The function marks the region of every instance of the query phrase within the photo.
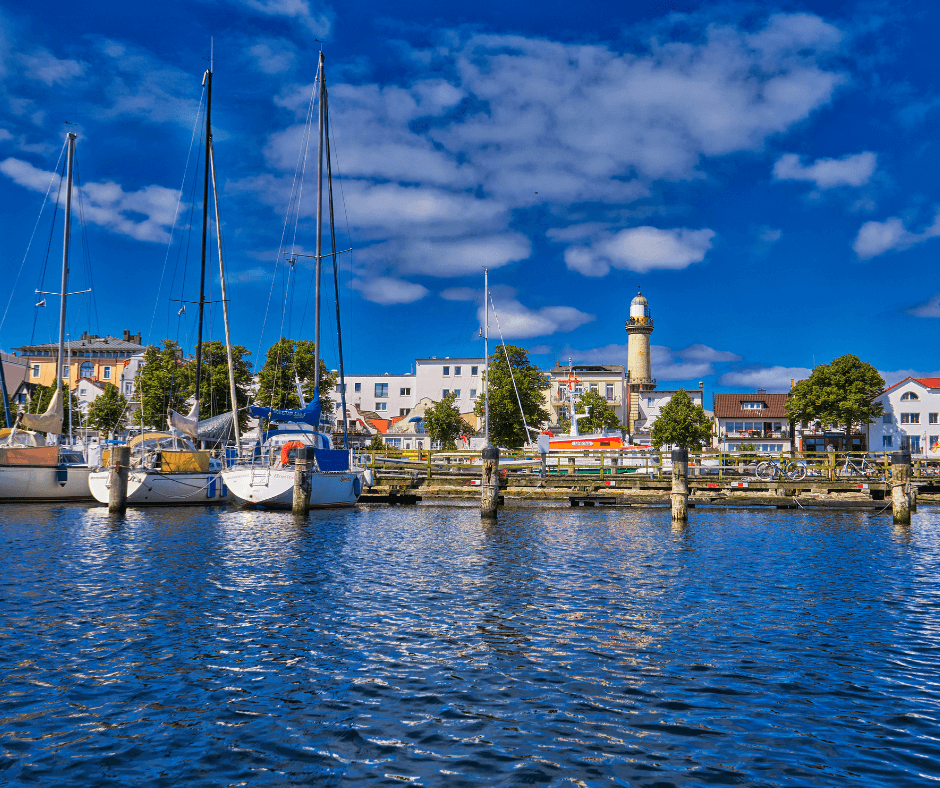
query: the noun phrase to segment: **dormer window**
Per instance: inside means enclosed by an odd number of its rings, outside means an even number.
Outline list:
[[[917,393],[910,391],[903,393],[900,399],[903,401],[919,400]]]
[[[750,409],[759,410],[767,408],[765,401],[742,401],[741,404],[742,409]]]

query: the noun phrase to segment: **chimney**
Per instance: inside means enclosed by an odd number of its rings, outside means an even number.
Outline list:
[[[86,340],[88,337],[88,333],[87,331],[83,331],[81,335],[81,340]]]
[[[791,390],[794,388],[795,384],[795,379],[791,379]]]
[[[139,332],[133,336],[133,340],[137,345],[141,345],[141,333]]]
[[[130,341],[130,331],[126,329],[123,332],[123,341],[128,342]]]

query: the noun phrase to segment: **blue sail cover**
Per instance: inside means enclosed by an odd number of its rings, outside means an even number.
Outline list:
[[[302,409],[284,409],[268,408],[257,406],[251,406],[248,411],[252,417],[280,423],[286,422],[305,423],[315,427],[319,425],[321,410],[321,406],[318,389],[315,389],[312,400]]]

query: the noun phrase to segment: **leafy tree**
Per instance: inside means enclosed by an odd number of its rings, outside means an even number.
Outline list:
[[[161,430],[167,429],[167,412],[170,407],[178,412],[187,413],[186,402],[192,392],[192,371],[190,365],[182,361],[182,351],[178,343],[170,340],[163,340],[159,346],[149,345],[144,352],[144,362],[139,371],[136,382],[136,392],[142,401],[143,413],[142,420],[139,412],[131,418],[134,424],[143,421],[144,425]]]
[[[312,398],[316,383],[314,372],[315,343],[308,340],[296,341],[284,338],[268,349],[265,363],[259,373],[259,390],[254,401],[259,406],[285,409],[300,408],[300,401],[296,393],[295,374],[300,381],[304,397],[308,402]],[[335,376],[329,372],[321,358],[320,363],[320,391],[321,411],[324,416],[332,416],[333,408],[332,392],[335,385]]]
[[[623,429],[618,416],[599,393],[593,390],[589,390],[576,398],[575,414],[585,414],[590,407],[590,414],[588,418],[579,420],[579,429],[584,432],[598,432],[606,428],[617,429]],[[564,431],[568,432],[570,428],[570,419],[562,419],[561,424]]]
[[[202,344],[202,363],[203,367],[200,396],[200,420],[232,410],[232,403],[229,380],[227,351],[224,343],[219,341],[209,341]],[[246,408],[250,397],[249,388],[251,381],[251,366],[249,360],[249,352],[244,346],[233,346],[232,350],[237,403],[240,410],[238,415],[240,429],[244,431],[247,427],[249,416]]]
[[[386,447],[382,437],[378,432],[372,435],[370,442],[366,448],[370,451],[383,451]]]
[[[451,393],[425,411],[424,421],[425,429],[431,440],[440,441],[444,450],[456,450],[456,438],[466,432],[468,427],[455,404],[457,398],[455,394]]]
[[[522,348],[510,344],[497,346],[489,361],[489,425],[490,439],[493,444],[513,448],[521,447],[531,439],[526,433],[513,382],[514,378],[528,426],[536,428],[549,421],[550,415],[543,406],[544,402],[542,392],[549,387],[549,383],[539,368],[529,362],[527,352]],[[484,397],[479,397],[474,411],[479,418],[484,415]],[[507,353],[510,359],[508,365],[506,359]]]
[[[698,450],[710,442],[712,433],[711,422],[701,405],[694,404],[689,395],[681,388],[661,410],[659,416],[653,424],[651,432],[651,441],[654,447],[658,449],[665,445],[676,445],[681,448]]]
[[[791,391],[786,404],[787,415],[793,421],[818,421],[823,428],[838,427],[845,429],[848,442],[854,425],[866,425],[883,415],[883,404],[872,401],[884,388],[885,382],[875,368],[854,355],[848,354],[836,359],[830,364],[816,367],[809,378],[798,382]]]
[[[75,395],[70,392],[67,387],[63,385],[63,415],[62,430],[63,434],[68,433],[70,426],[74,429],[80,428],[83,424],[81,411]],[[33,414],[44,414],[51,402],[57,386],[53,383],[48,386],[37,384],[24,411]]]
[[[113,384],[107,383],[103,392],[90,404],[87,416],[87,426],[98,430],[102,433],[111,433],[122,424],[126,413],[127,401]]]

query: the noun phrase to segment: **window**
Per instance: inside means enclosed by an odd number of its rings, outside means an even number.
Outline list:
[[[449,389],[444,389],[442,393],[442,397],[448,397],[450,392]]]
[[[477,390],[475,389],[470,389],[470,398],[472,399],[476,399],[477,397]]]
[[[920,436],[902,436],[901,441],[901,449],[915,453],[920,453],[921,450],[920,445]]]
[[[86,395],[87,393],[87,391],[85,387],[81,387],[79,392],[81,396],[82,395]]]
[[[102,368],[103,372],[103,379],[106,380],[110,380],[111,378],[111,367],[104,367]]]
[[[893,442],[893,437],[889,435],[882,437],[883,443],[883,448],[892,448]]]
[[[411,393],[410,388],[400,388],[400,396],[410,396]]]
[[[79,374],[80,377],[94,377],[94,365],[90,362],[83,362],[80,367]]]
[[[460,366],[455,366],[454,369],[454,376],[461,375],[461,373],[462,367]]]
[[[459,398],[461,395],[461,390],[457,389],[455,389],[453,393],[454,393],[455,397]]]
[[[354,391],[358,393],[359,392],[361,391],[361,383],[355,383],[354,386]]]
[[[402,438],[386,438],[385,441],[386,445],[388,446],[400,448],[402,443]]]
[[[69,366],[67,365],[62,365],[61,369],[61,373],[62,377],[67,378],[69,377]]]
[[[928,447],[930,451],[940,451],[940,436],[936,435],[931,435],[928,439]]]
[[[346,392],[346,388],[345,384],[336,384],[335,388],[335,392],[338,394],[342,394]]]
[[[653,405],[653,399],[652,397],[648,397],[647,400],[647,405],[648,407],[652,407]]]
[[[409,412],[409,408],[400,408],[399,410],[399,414],[400,416],[404,416]]]
[[[478,375],[478,366],[471,366],[471,375],[475,376]]]
[[[884,413],[882,419],[883,424],[889,424],[893,423],[893,417],[891,413]]]
[[[928,413],[928,424],[938,424],[938,413]]]
[[[766,403],[762,401],[742,401],[741,404],[742,409],[758,409],[758,410],[766,408]]]
[[[614,384],[606,384],[606,398],[608,401],[614,399]]]
[[[914,392],[909,391],[904,393],[901,397],[901,401],[906,401],[917,400],[919,399],[918,395]]]
[[[450,374],[450,367],[448,366],[444,366],[443,369],[443,375],[445,376],[449,376]]]
[[[919,424],[919,413],[901,413],[901,424]]]
[[[125,393],[128,395],[132,394],[133,390],[133,387],[131,382],[126,382],[125,385]]]
[[[37,364],[32,366],[32,376],[38,378],[40,375],[40,365]]]
[[[385,402],[377,402],[375,406],[377,412],[378,411],[383,411],[387,410],[387,403]]]
[[[388,383],[375,383],[375,398],[383,398],[388,397]]]
[[[591,384],[590,387],[590,391],[594,393],[598,393],[598,386],[595,384]]]

